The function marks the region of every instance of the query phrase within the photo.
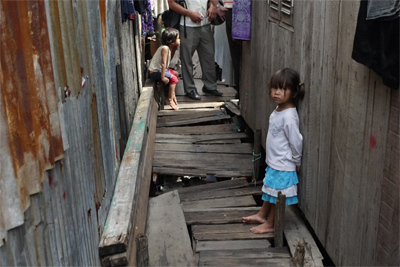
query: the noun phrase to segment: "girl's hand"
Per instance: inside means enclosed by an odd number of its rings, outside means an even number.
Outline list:
[[[162,81],[166,84],[170,83],[169,82],[169,79],[165,77],[161,79],[163,80]]]
[[[189,16],[192,21],[196,23],[199,23],[203,20],[203,16],[197,12],[191,12]]]
[[[301,166],[296,166],[296,172],[300,172]]]

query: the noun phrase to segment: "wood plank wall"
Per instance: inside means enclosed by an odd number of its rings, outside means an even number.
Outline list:
[[[285,28],[269,20],[269,9],[267,1],[252,1],[252,40],[243,42],[241,94],[241,113],[252,130],[262,129],[262,140],[265,140],[269,116],[275,105],[269,100],[267,85],[270,77],[275,71],[284,67],[290,67],[299,71],[302,79],[306,85],[306,97],[299,106],[300,127],[304,137],[304,147],[302,168],[299,189],[300,207],[336,265],[376,265],[377,239],[382,192],[381,184],[384,172],[390,110],[391,90],[382,84],[381,78],[372,71],[351,59],[353,43],[359,6],[359,1],[294,1],[293,28]]]

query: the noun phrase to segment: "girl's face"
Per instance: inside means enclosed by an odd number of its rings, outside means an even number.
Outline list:
[[[272,99],[276,104],[280,106],[293,103],[292,102],[291,95],[291,90],[288,88],[271,88],[270,91],[270,95]]]
[[[172,43],[173,45],[177,47],[178,46],[180,45],[180,38],[179,34],[178,34],[176,39],[174,43]]]

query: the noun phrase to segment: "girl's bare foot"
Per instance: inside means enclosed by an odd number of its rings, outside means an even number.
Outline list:
[[[175,106],[178,106],[177,100],[175,95],[173,98],[173,102],[177,105]]]
[[[178,110],[178,108],[174,101],[172,99],[168,99],[167,104],[169,104],[173,110]]]
[[[257,234],[267,233],[271,233],[274,232],[274,226],[269,224],[270,223],[266,222],[258,226],[254,227],[250,229],[251,232]]]
[[[254,224],[262,224],[266,222],[266,221],[267,220],[258,214],[254,214],[256,215],[252,215],[247,217],[242,217],[242,219],[243,223]]]

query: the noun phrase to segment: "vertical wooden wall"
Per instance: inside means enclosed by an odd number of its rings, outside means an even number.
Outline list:
[[[385,164],[388,136],[391,90],[382,84],[381,78],[372,71],[352,60],[351,56],[359,6],[359,1],[294,1],[293,29],[288,29],[269,21],[269,9],[267,1],[252,1],[252,39],[243,43],[242,81],[241,86],[241,111],[248,125],[254,130],[261,129],[265,140],[269,116],[275,105],[269,100],[267,85],[270,77],[275,71],[284,67],[290,67],[299,71],[302,79],[306,85],[306,96],[303,102],[299,105],[300,127],[304,137],[304,148],[299,189],[299,205],[324,246],[336,265],[376,265],[377,241],[377,232],[381,208],[382,184]]]

